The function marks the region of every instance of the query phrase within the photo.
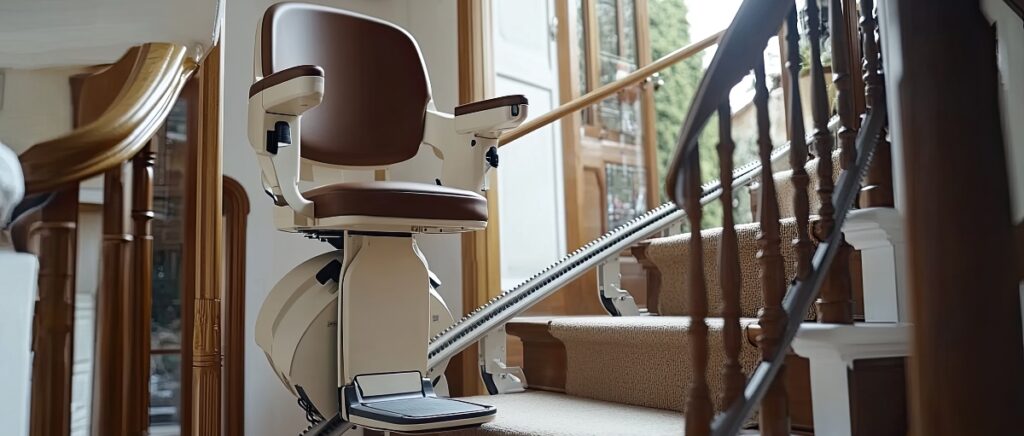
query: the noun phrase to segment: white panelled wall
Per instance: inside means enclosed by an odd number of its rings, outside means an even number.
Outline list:
[[[223,37],[224,75],[224,173],[240,182],[245,188],[252,206],[248,224],[245,370],[246,374],[245,427],[247,436],[274,436],[297,433],[306,427],[304,416],[291,395],[282,387],[253,338],[253,326],[262,301],[276,281],[297,264],[329,248],[327,244],[306,239],[301,236],[276,231],[272,222],[272,204],[262,190],[257,162],[246,138],[247,90],[252,81],[253,51],[257,24],[265,9],[277,1],[271,0],[228,1]],[[387,20],[407,29],[419,42],[429,71],[434,101],[439,110],[451,112],[458,101],[457,17],[455,0],[323,0],[314,2],[341,8]],[[441,292],[453,312],[461,312],[461,270],[460,235],[431,235],[417,238],[433,270],[444,283]],[[409,167],[392,171],[394,178],[416,178]],[[426,163],[432,158],[421,151],[416,160]]]

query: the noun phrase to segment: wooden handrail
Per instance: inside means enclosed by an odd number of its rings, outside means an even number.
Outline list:
[[[136,154],[162,124],[186,81],[197,68],[197,63],[186,55],[186,46],[166,43],[147,43],[139,47],[140,53],[123,90],[105,112],[93,122],[60,137],[34,145],[19,156],[23,166],[27,195],[49,192],[102,173],[126,161]]]
[[[499,141],[499,146],[505,145],[577,111],[597,103],[602,100],[627,87],[642,81],[652,75],[687,59],[713,45],[717,44],[724,30],[676,50],[647,65],[642,67],[622,78],[602,86],[588,93],[578,97],[536,118],[529,120],[517,128],[503,134]]]

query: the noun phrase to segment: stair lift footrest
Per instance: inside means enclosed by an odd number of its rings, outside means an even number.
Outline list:
[[[493,406],[483,405],[459,400],[437,397],[429,379],[423,378],[419,372],[406,373],[378,374],[357,376],[352,384],[342,388],[342,394],[349,421],[356,425],[379,430],[407,433],[430,432],[478,426],[494,419],[497,410]],[[410,386],[412,380],[416,380],[416,387]]]

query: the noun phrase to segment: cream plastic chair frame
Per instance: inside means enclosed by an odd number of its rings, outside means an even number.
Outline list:
[[[361,151],[343,144],[343,158],[334,158],[334,150],[319,144],[316,152],[328,158],[312,159],[313,151],[303,152],[303,118],[332,95],[337,99],[355,85],[331,81],[331,77],[367,75],[355,58],[325,67],[315,64],[277,65],[266,58],[275,54],[267,48],[285,38],[273,35],[298,16],[330,31],[347,32],[338,25],[364,29],[371,35],[354,35],[397,41],[396,57],[410,44],[416,60],[406,59],[405,72],[415,81],[418,68],[426,82],[426,67],[412,37],[402,29],[379,20],[326,7],[285,2],[269,8],[257,32],[254,86],[250,87],[248,137],[260,163],[264,185],[275,203],[274,221],[277,229],[329,240],[341,249],[304,262],[281,280],[264,303],[256,324],[256,339],[284,384],[305,402],[312,417],[390,431],[429,431],[476,425],[494,419],[494,407],[435,398],[433,388],[444,368],[427,368],[427,340],[454,320],[432,285],[427,261],[417,246],[413,234],[476,231],[486,227],[486,199],[478,194],[486,189],[486,172],[497,165],[497,144],[500,133],[518,126],[527,116],[528,103],[523,96],[507,96],[457,107],[454,115],[437,111],[429,99],[429,83],[425,83],[428,100],[422,112],[422,136],[408,147],[427,145],[443,163],[435,185],[388,182],[391,166],[409,159],[368,157],[373,163],[358,162]],[[361,189],[408,190],[405,198],[430,204],[472,204],[478,213],[430,211],[408,205],[390,204],[376,209],[395,210],[393,217],[374,209],[371,213],[327,213],[326,200],[313,198],[301,183],[353,190]],[[409,404],[427,402],[448,412],[428,416],[391,411],[388,406],[407,399]],[[332,107],[339,118],[360,116],[361,105],[389,105],[393,103],[366,99]],[[409,108],[397,103],[395,119],[370,120],[378,126],[415,126],[415,120],[397,113]],[[339,43],[340,50],[366,54],[361,48]],[[389,65],[390,60],[375,58],[367,62],[374,66]],[[334,128],[339,137],[360,137]],[[382,69],[371,75],[391,73]],[[335,377],[325,379],[333,368]]]

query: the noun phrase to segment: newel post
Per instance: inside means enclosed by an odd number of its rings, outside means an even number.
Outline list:
[[[887,65],[899,62],[899,68],[888,68],[887,79],[891,125],[900,127],[893,131],[894,152],[901,157],[903,175],[900,194],[907,244],[909,297],[913,324],[912,351],[914,358],[909,360],[911,420],[916,435],[996,434],[1019,425],[1018,415],[1024,408],[1024,350],[1022,346],[1019,282],[1014,270],[1014,252],[1007,170],[999,104],[995,37],[977,2],[899,0],[884,4],[883,21],[891,20],[885,28],[899,31],[886,33],[888,53]]]

